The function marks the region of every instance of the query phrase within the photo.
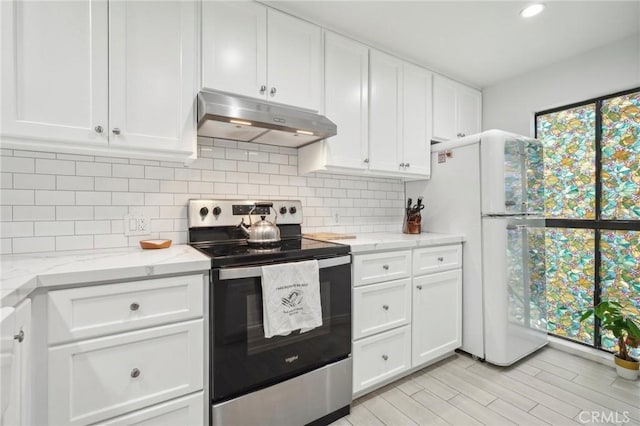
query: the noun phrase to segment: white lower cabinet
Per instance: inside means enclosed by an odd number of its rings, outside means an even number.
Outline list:
[[[461,346],[462,302],[462,266],[461,244],[416,248],[412,250],[391,250],[353,255],[353,394],[357,397],[393,380],[425,366]]]
[[[417,277],[413,279],[413,293],[412,366],[416,367],[442,355],[448,353],[461,346],[462,302],[462,271],[459,269],[451,271]]]
[[[185,397],[180,398],[164,403],[159,404],[136,412],[103,422],[96,424],[99,426],[188,426],[200,426],[204,424],[204,396],[202,391]]]
[[[355,393],[400,374],[411,368],[411,327],[407,325],[399,328],[354,342],[353,347],[353,356],[354,360],[353,371],[353,392]]]
[[[47,425],[86,425],[101,422],[111,425],[203,425],[205,421],[204,407],[205,346],[203,309],[204,305],[204,277],[200,274],[51,291],[48,295],[48,333],[47,368],[48,372],[47,413]]]

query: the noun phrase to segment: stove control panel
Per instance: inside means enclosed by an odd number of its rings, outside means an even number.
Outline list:
[[[253,211],[253,220],[259,220],[258,216],[266,216],[267,220],[274,221],[278,224],[303,224],[302,206],[300,200],[237,200],[191,199],[188,205],[188,220],[190,228],[199,227],[234,226],[239,224],[244,217],[244,223],[249,224],[249,213]],[[256,202],[260,203],[268,202],[273,204],[272,208],[263,206],[255,207]]]

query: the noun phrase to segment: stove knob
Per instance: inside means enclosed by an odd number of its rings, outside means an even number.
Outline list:
[[[216,216],[220,215],[221,211],[221,208],[219,206],[215,206],[217,207],[214,207],[212,213]]]
[[[289,213],[291,214],[295,214],[297,211],[297,210],[295,206],[291,206],[289,209]]]
[[[202,207],[200,210],[200,215],[204,217],[205,216],[207,215],[209,211],[207,207]]]
[[[287,213],[287,208],[284,206],[282,206],[279,210],[280,214],[283,215]]]

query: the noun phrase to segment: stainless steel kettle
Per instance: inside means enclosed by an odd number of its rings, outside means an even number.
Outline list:
[[[252,221],[252,214],[259,208],[268,208],[269,210],[273,208],[273,203],[269,202],[256,202],[253,209],[250,211],[249,216],[250,223],[248,227],[244,224],[244,217],[238,227],[247,237],[247,242],[251,245],[263,245],[274,244],[280,242],[280,230],[276,224],[277,216],[275,209],[274,210],[275,217],[273,222],[266,220],[266,215],[260,215],[261,220],[254,223]]]

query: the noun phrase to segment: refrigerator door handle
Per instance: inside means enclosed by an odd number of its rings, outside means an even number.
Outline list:
[[[516,225],[510,224],[506,226],[507,231],[508,230],[519,230],[526,229],[527,227],[527,225]]]

